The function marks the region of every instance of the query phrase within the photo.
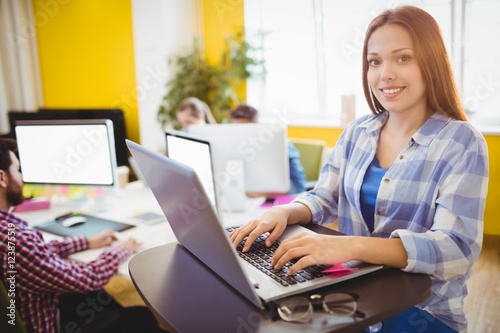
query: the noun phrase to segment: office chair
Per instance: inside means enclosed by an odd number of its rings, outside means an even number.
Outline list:
[[[120,313],[117,309],[111,308],[113,309],[106,309],[96,315],[95,319],[79,327],[79,332],[86,333],[110,333],[109,329],[115,324],[120,317]],[[19,333],[26,333],[27,331],[23,323],[17,310],[15,310],[15,325],[9,324],[10,317],[3,318],[0,321],[0,332]],[[0,305],[2,309],[7,309],[10,304],[10,298],[5,287],[4,283],[0,283]]]
[[[326,142],[321,140],[298,138],[291,138],[289,139],[295,146],[300,154],[300,161],[304,169],[305,174],[306,178],[306,186],[307,190],[312,189],[316,183],[319,178],[320,170],[322,166],[323,160],[323,156],[324,150],[326,146]]]
[[[85,316],[78,312],[78,309],[83,305],[87,305],[89,299],[99,300],[100,299],[98,295],[102,290],[95,291],[81,294],[63,294],[59,295],[59,305],[61,330],[65,330],[66,325],[78,325],[78,329],[76,331],[83,333],[104,333],[113,332],[114,327],[120,319],[121,315],[121,308],[114,300],[106,304],[100,304],[98,301],[99,308],[84,307]],[[93,315],[90,317],[90,311]]]
[[[9,324],[10,317],[2,318],[0,321],[0,332],[21,333],[26,333],[26,330],[17,310],[15,310],[15,325]],[[7,309],[10,304],[10,298],[5,287],[3,281],[0,285],[0,305],[2,309]]]

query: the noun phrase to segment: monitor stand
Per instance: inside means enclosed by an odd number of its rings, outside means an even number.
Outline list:
[[[107,211],[112,204],[111,201],[119,197],[120,192],[119,191],[119,187],[115,185],[110,187],[95,187],[92,195],[87,198],[88,201],[92,207],[88,207],[93,211],[98,212],[103,212]]]
[[[261,197],[251,198],[246,195],[244,169],[244,162],[241,160],[229,160],[225,171],[231,170],[227,174],[228,180],[223,186],[219,186],[219,200],[222,207],[222,210],[232,212],[245,212],[252,211],[259,207],[265,200],[264,196]]]

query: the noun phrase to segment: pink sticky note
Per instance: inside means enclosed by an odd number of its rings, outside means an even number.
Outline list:
[[[322,273],[339,273],[344,272],[349,273],[358,269],[359,268],[350,268],[346,267],[341,264],[336,264],[322,271]]]
[[[338,271],[336,272],[332,272],[325,276],[328,278],[338,278],[349,275],[353,272],[350,271]]]
[[[263,207],[271,207],[277,205],[281,205],[289,203],[293,201],[298,195],[299,194],[290,194],[288,195],[283,195],[269,196],[268,199],[274,199],[274,202],[268,202],[267,200],[260,206]]]

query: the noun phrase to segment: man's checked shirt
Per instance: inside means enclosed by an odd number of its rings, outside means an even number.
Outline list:
[[[88,248],[88,243],[85,237],[70,237],[57,241],[45,242],[40,231],[28,227],[26,222],[5,211],[0,210],[0,257],[1,279],[8,288],[11,281],[15,280],[15,301],[16,307],[28,332],[58,332],[58,294],[71,293],[84,293],[99,289],[117,272],[120,262],[129,254],[127,249],[121,246],[108,247],[95,261],[88,263],[80,263],[64,259],[71,254]],[[9,252],[15,252],[15,263],[9,263]],[[8,236],[13,234],[14,240]],[[9,281],[9,277],[15,277]]]

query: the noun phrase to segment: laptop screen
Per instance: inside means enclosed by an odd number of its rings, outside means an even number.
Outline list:
[[[190,167],[196,172],[216,212],[218,212],[218,207],[216,197],[216,192],[212,161],[212,154],[209,141],[205,141],[179,132],[167,131],[166,133],[167,153],[168,157],[174,160]]]

